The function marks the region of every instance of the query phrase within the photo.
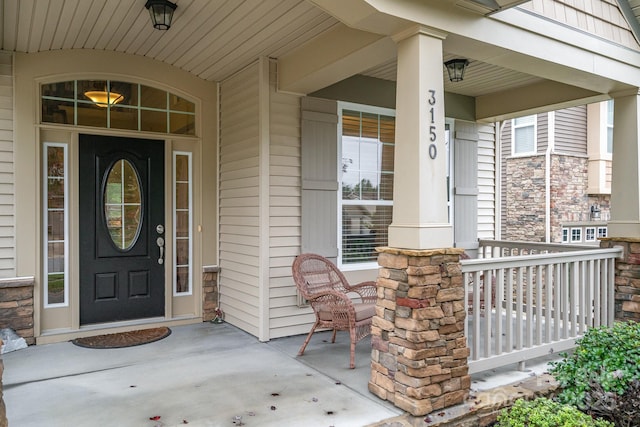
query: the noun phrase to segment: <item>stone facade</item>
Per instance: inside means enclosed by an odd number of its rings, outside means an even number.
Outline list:
[[[624,251],[622,259],[617,259],[615,265],[615,319],[619,321],[640,321],[640,239],[624,238],[606,238],[601,240],[600,246],[604,248],[622,247]]]
[[[379,275],[377,281],[378,296],[375,315],[372,322],[372,367],[369,390],[379,397],[416,416],[424,415],[440,409],[461,403],[467,398],[470,388],[467,360],[469,353],[464,334],[464,325],[466,314],[464,299],[464,289],[459,261],[463,249],[421,250],[405,250],[390,248],[379,248]]]
[[[3,389],[2,380],[4,368],[2,359],[0,359],[0,427],[8,427],[8,422],[6,416],[6,409],[5,404],[3,398]],[[0,340],[0,347],[2,344],[2,340]]]
[[[35,344],[34,331],[34,301],[33,297],[34,285],[34,281],[32,277],[27,279],[6,279],[0,280],[0,328],[11,328],[29,344]]]
[[[506,184],[506,202],[504,239],[539,242],[545,242],[545,222],[546,218],[545,205],[546,183],[545,176],[546,160],[544,155],[507,158],[506,163],[506,173],[509,178]],[[587,194],[588,182],[588,158],[584,156],[550,154],[551,163],[549,188],[550,194],[550,234],[551,242],[560,243],[562,239],[562,224],[569,222],[586,221],[590,220],[590,208],[595,202],[600,206],[602,218],[609,219],[609,196],[595,196],[591,197]]]
[[[216,310],[219,306],[218,283],[218,279],[219,267],[206,267],[203,273],[203,321],[212,321],[216,316]]]

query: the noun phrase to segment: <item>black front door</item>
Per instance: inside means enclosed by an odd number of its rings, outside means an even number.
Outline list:
[[[80,324],[87,324],[163,316],[165,307],[164,250],[164,142],[138,139],[88,135],[80,135],[79,163],[80,167],[79,191],[80,305]]]

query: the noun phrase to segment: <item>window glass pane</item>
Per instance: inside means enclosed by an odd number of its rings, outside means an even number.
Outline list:
[[[136,107],[138,106],[138,84],[126,82],[114,81],[110,81],[109,84],[110,91],[115,94],[120,94],[122,97],[118,104],[119,105],[133,106]]]
[[[65,236],[64,223],[64,210],[49,210],[47,220],[47,239],[50,241],[63,241]]]
[[[526,116],[514,119],[514,125],[517,126],[530,125],[534,125],[535,123],[536,116],[534,115],[528,115],[530,116]]]
[[[74,120],[74,101],[63,101],[44,99],[42,101],[42,122],[48,123],[69,124],[73,124]]]
[[[393,200],[393,189],[394,179],[392,171],[391,173],[383,173],[380,178],[381,178],[380,182],[379,195],[380,200],[384,200],[391,201]]]
[[[195,104],[179,96],[160,89],[128,82],[101,80],[80,80],[74,81],[50,83],[41,85],[41,112],[42,122],[129,130],[187,135],[196,135],[196,127]]]
[[[167,113],[163,111],[159,111],[141,110],[141,130],[144,131],[164,133],[167,133]]]
[[[189,265],[189,239],[180,239],[176,241],[176,261],[177,265]]]
[[[47,182],[47,192],[48,190],[47,199],[47,208],[64,208],[64,180],[60,178],[49,178]]]
[[[143,85],[140,85],[140,106],[144,107],[167,110],[167,92],[162,90]]]
[[[172,112],[170,114],[170,133],[186,135],[195,135],[195,116],[191,114],[183,114]]]
[[[515,134],[515,153],[526,153],[534,151],[534,126],[529,126],[527,127],[517,128],[514,130]]]
[[[64,242],[50,242],[47,249],[48,253],[48,272],[59,272],[64,271]]]
[[[356,111],[343,110],[342,115],[342,121],[343,127],[342,132],[343,136],[351,136],[360,137],[360,113]]]
[[[361,118],[361,137],[364,138],[372,139],[375,141],[379,139],[378,114],[362,113]]]
[[[70,100],[75,100],[75,81],[67,81],[65,82],[61,82],[45,84],[41,86],[41,96],[51,97],[62,98]]]
[[[186,211],[179,211],[175,213],[176,217],[176,237],[189,237],[189,213]]]
[[[175,169],[176,181],[181,182],[188,182],[189,178],[189,157],[184,155],[176,155],[175,160]]]
[[[177,111],[184,112],[195,113],[195,104],[183,98],[173,94],[169,94],[169,109],[172,111]]]
[[[77,124],[80,126],[86,126],[106,128],[107,126],[107,108],[100,107],[92,103],[81,103],[79,102],[77,106]]]
[[[343,205],[342,212],[343,240],[342,238],[342,263],[373,262],[377,260],[377,254],[374,247],[387,245],[388,227],[391,222],[392,206],[356,205]]]
[[[138,110],[133,108],[123,107],[118,106],[116,107],[111,107],[110,114],[110,127],[117,129],[138,130]]]
[[[177,267],[176,276],[176,293],[184,293],[190,291],[189,286],[189,267]]]
[[[129,161],[123,159],[116,162],[110,170],[107,177],[107,182],[103,196],[105,221],[114,244],[120,249],[126,250],[135,245],[141,224],[141,191],[137,172]]]
[[[48,298],[47,300],[48,304],[61,304],[65,302],[64,297],[65,297],[64,293],[65,277],[64,273],[49,273],[47,281]]]
[[[189,209],[189,183],[176,183],[176,209]]]

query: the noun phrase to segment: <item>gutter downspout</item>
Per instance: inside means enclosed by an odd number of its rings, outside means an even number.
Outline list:
[[[495,189],[496,195],[495,199],[498,200],[494,208],[494,240],[502,240],[502,202],[503,198],[502,189],[502,166],[503,162],[502,155],[502,135],[507,122],[506,120],[493,123],[496,130],[496,134],[495,141],[496,145],[495,152],[496,172]]]
[[[550,194],[551,158],[550,156],[554,149],[555,141],[555,111],[547,113],[548,123],[548,145],[545,154],[545,243],[551,243],[551,221]]]

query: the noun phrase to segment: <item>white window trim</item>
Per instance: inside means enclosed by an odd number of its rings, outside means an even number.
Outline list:
[[[45,142],[43,145],[42,177],[43,181],[42,201],[43,219],[43,246],[42,250],[43,268],[43,304],[44,308],[69,307],[69,208],[69,185],[68,152],[68,144],[60,143]],[[48,285],[49,266],[48,265],[48,202],[47,198],[48,194],[48,178],[47,151],[49,147],[59,147],[63,148],[64,158],[63,163],[64,173],[63,177],[64,181],[64,194],[65,194],[63,207],[64,213],[64,303],[49,303],[48,298],[49,294]]]
[[[584,241],[587,242],[594,242],[597,240],[596,237],[596,227],[586,227],[584,231]],[[593,231],[592,232],[592,236],[590,239],[589,234],[589,230]]]
[[[607,237],[608,233],[608,228],[605,226],[601,226],[597,228],[597,232],[596,236],[599,237]],[[604,235],[601,236],[600,234],[601,230],[604,230]]]
[[[524,116],[519,118],[533,117],[533,123],[525,125],[515,125],[516,118],[511,120],[511,157],[520,157],[529,156],[537,154],[537,123],[538,115],[531,115],[529,116]],[[515,146],[515,133],[516,128],[523,128],[529,126],[533,126],[533,149],[532,151],[516,153]]]
[[[350,205],[364,205],[369,204],[393,206],[393,200],[389,201],[378,200],[372,201],[359,200],[343,202],[342,195],[342,167],[337,167],[338,173],[337,179],[338,183],[337,200],[337,215],[338,251],[337,264],[341,270],[348,271],[364,270],[378,268],[377,262],[352,263],[346,264],[342,264],[342,243],[343,239],[342,214],[342,208],[343,204]],[[392,109],[348,102],[338,101],[337,106],[338,115],[337,136],[338,146],[336,163],[341,166],[342,158],[342,115],[343,110],[352,110],[361,112],[391,116],[396,117],[396,111]]]
[[[192,229],[193,219],[193,175],[192,152],[174,151],[172,157],[172,196],[173,246],[173,255],[174,259],[172,263],[173,279],[172,277],[173,296],[189,296],[193,294],[193,233]],[[177,156],[186,156],[188,160],[188,237],[189,244],[188,247],[188,266],[189,270],[188,279],[188,292],[177,292],[177,271],[178,267],[177,260],[177,243],[178,239],[177,235],[176,182],[176,162]]]
[[[573,227],[575,228],[571,228],[570,237],[570,242],[573,243],[582,242],[582,228],[578,227]],[[578,239],[574,239],[574,231],[577,231],[578,233]]]

